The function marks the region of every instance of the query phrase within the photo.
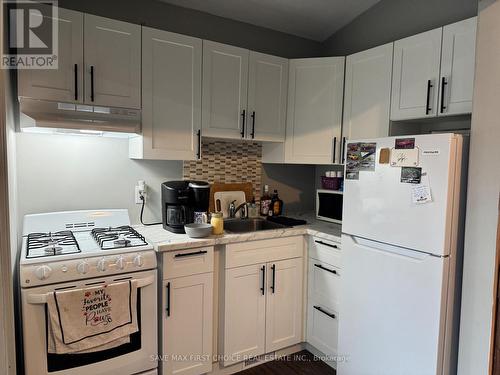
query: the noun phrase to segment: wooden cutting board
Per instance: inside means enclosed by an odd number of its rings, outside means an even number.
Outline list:
[[[253,196],[253,188],[252,183],[213,183],[211,186],[210,198],[209,203],[209,212],[215,212],[214,195],[215,192],[228,191],[242,191],[245,193],[246,201],[251,203]]]

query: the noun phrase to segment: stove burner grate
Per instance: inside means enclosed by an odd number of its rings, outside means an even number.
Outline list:
[[[35,258],[65,254],[80,253],[81,250],[72,232],[70,231],[58,231],[60,232],[37,233],[29,233],[27,239],[27,251],[26,258]],[[41,252],[36,250],[42,250]]]
[[[96,228],[91,231],[92,236],[99,245],[102,250],[109,250],[114,249],[135,247],[148,245],[148,244],[144,237],[131,227],[129,226],[122,226],[118,227]]]

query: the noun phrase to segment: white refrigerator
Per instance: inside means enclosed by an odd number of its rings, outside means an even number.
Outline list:
[[[338,362],[338,375],[429,375],[456,374],[456,363],[460,302],[463,225],[467,143],[460,134],[433,134],[354,141],[349,141],[351,150],[369,144],[375,152],[371,159],[360,164],[346,162],[346,173],[342,230],[342,255],[343,271],[341,284],[339,318],[339,355],[346,359]],[[362,151],[346,157],[362,159],[368,153]]]

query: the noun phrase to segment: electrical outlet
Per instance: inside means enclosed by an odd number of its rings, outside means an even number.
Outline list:
[[[143,180],[139,180],[137,186],[135,186],[135,203],[138,204],[146,203],[147,195],[147,187],[144,181]],[[142,195],[143,199],[140,199]]]

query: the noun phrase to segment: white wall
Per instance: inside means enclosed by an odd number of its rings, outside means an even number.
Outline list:
[[[459,351],[459,375],[488,374],[492,317],[496,235],[500,186],[500,122],[500,2],[495,2],[481,11],[479,18],[476,75],[474,103],[471,132],[471,140],[465,246],[461,325]]]
[[[128,159],[128,140],[90,136],[64,135],[53,135],[17,133],[16,138],[19,221],[25,214],[53,211],[106,208],[128,208],[133,224],[139,222],[140,205],[134,204],[134,188],[138,180],[145,180],[148,186],[148,200],[144,216],[146,222],[161,221],[160,186],[165,180],[182,179],[182,161],[139,161]]]

